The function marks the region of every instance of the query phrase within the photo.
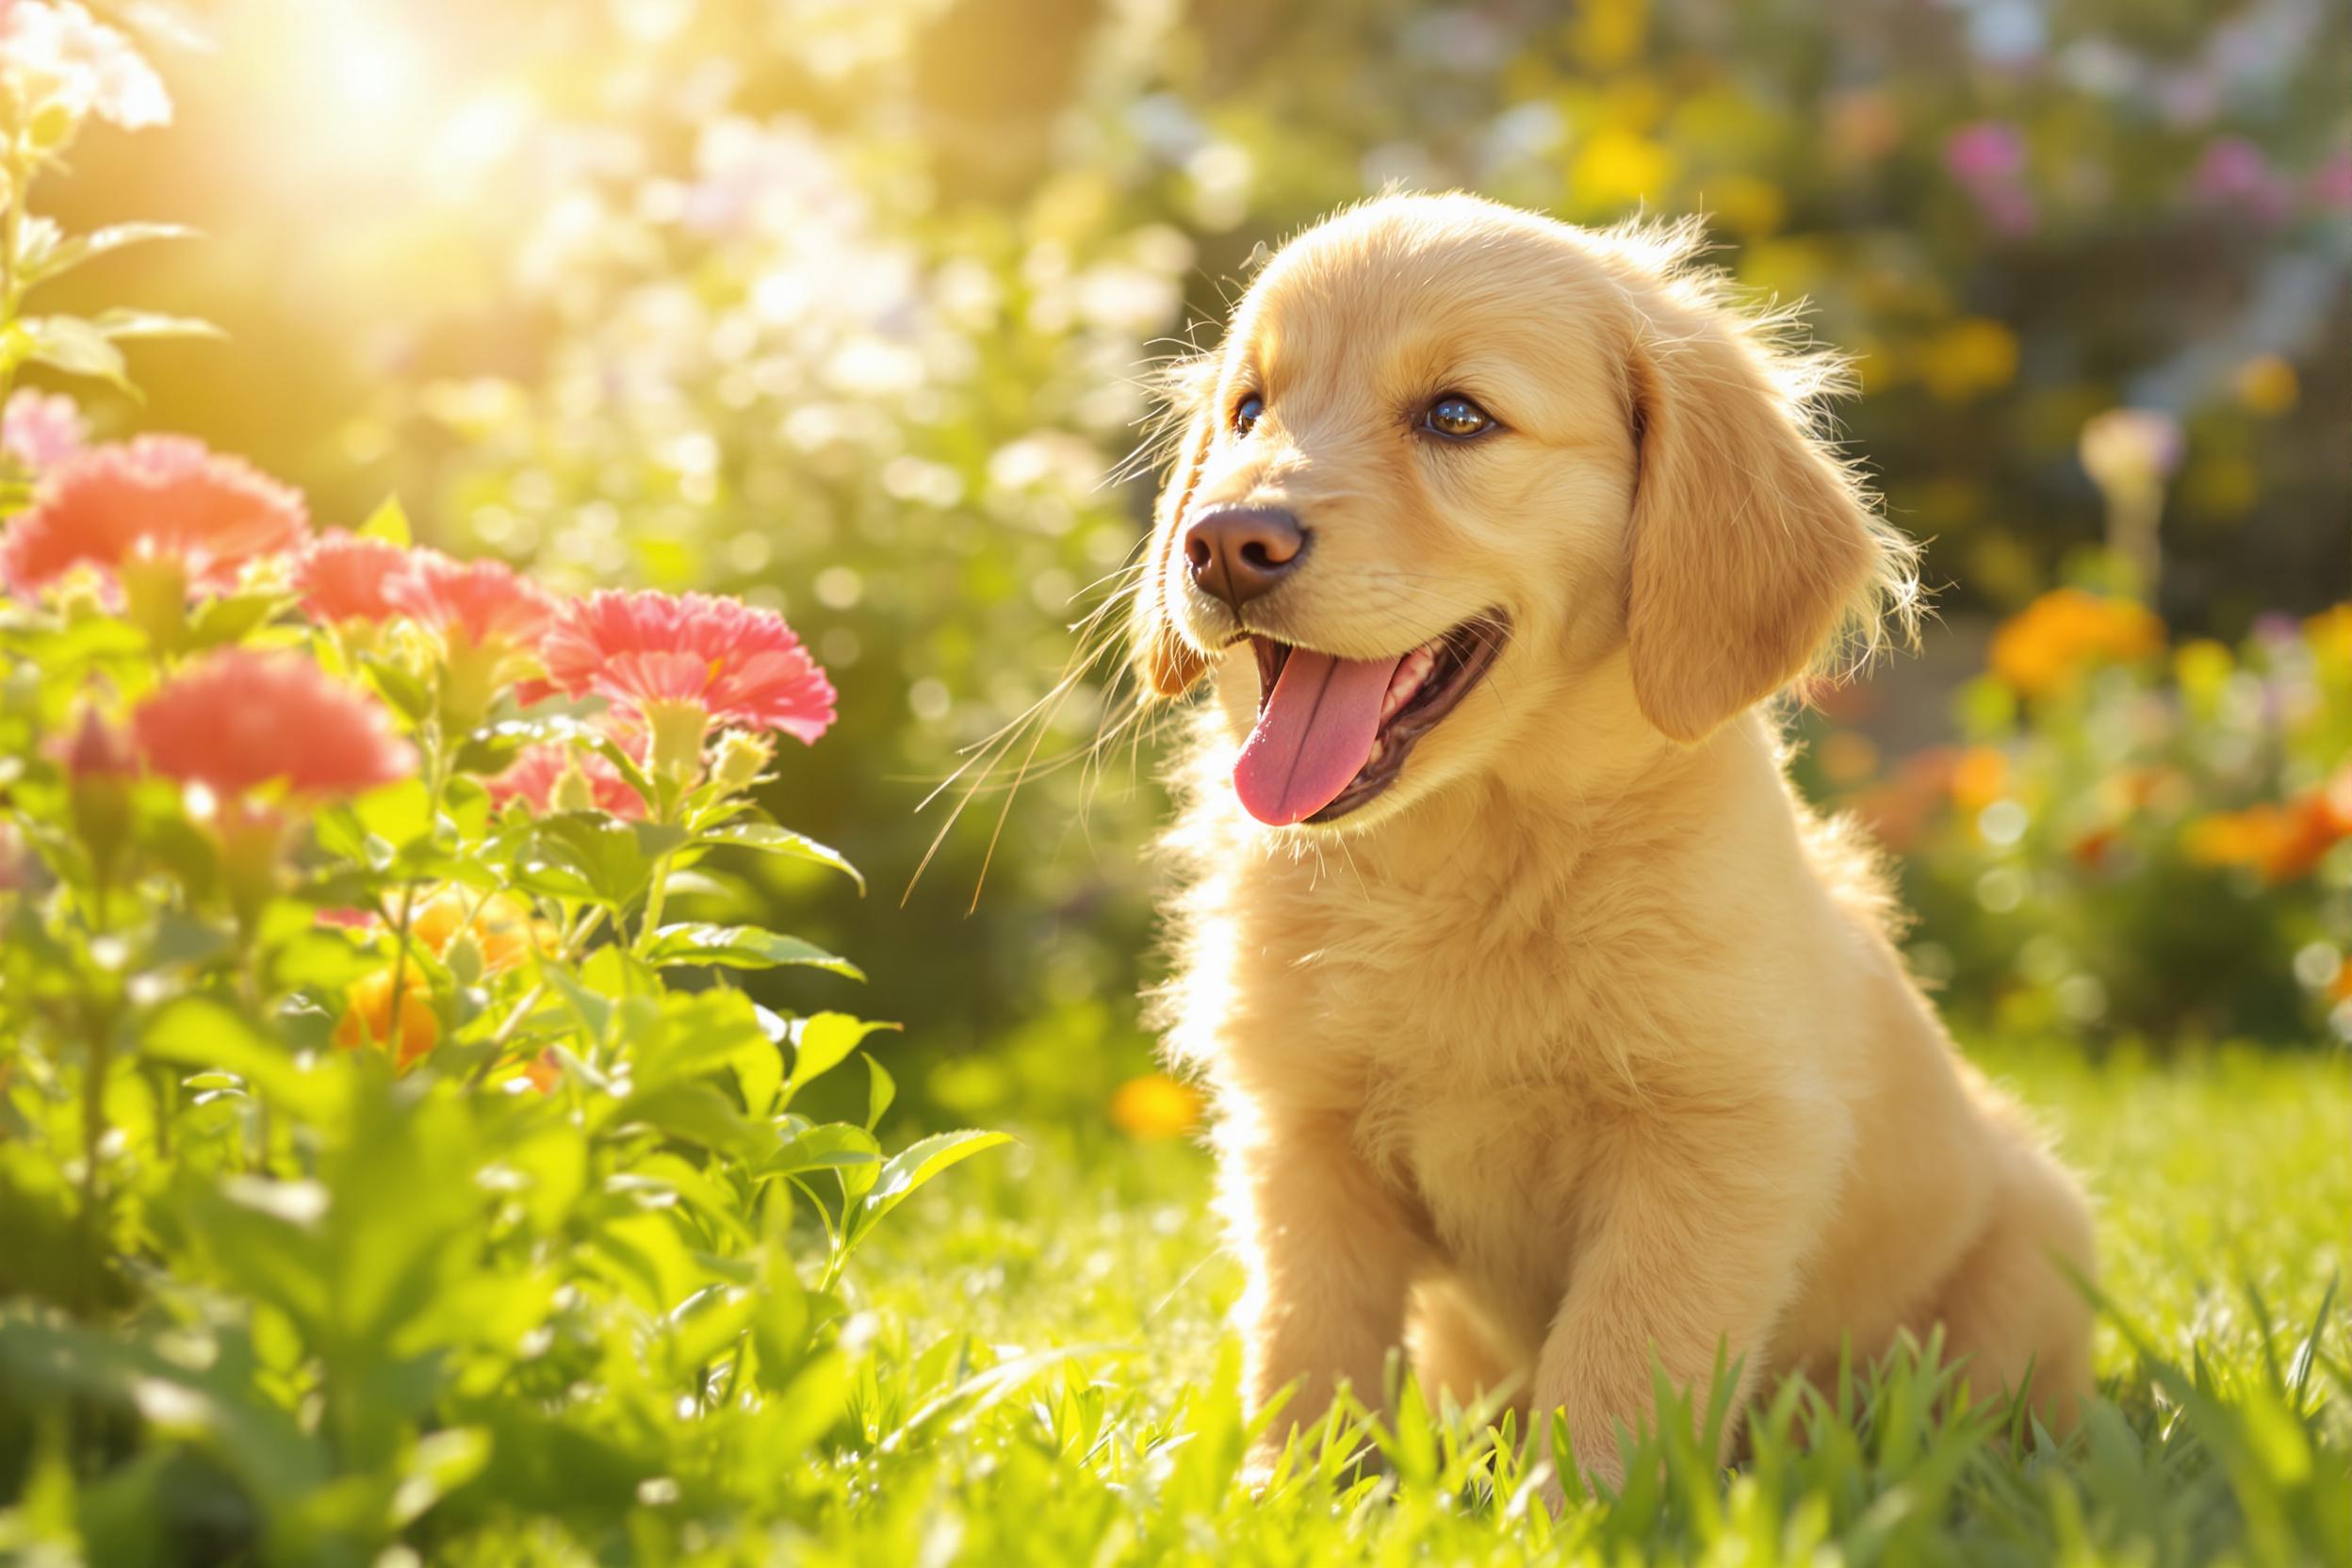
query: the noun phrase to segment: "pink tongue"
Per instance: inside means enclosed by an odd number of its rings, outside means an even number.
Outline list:
[[[1347,660],[1298,647],[1290,653],[1253,730],[1244,744],[1232,776],[1239,800],[1253,818],[1269,825],[1287,825],[1308,818],[1334,799],[1361,768],[1379,728],[1383,695],[1401,659]]]

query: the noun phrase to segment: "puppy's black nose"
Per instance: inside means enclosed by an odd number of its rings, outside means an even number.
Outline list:
[[[1243,604],[1271,590],[1299,561],[1307,541],[1306,532],[1288,511],[1264,506],[1219,506],[1203,513],[1187,527],[1183,539],[1185,557],[1193,581],[1238,612]]]

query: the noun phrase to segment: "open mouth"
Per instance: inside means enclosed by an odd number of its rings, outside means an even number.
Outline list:
[[[1413,745],[1458,706],[1492,666],[1509,635],[1508,620],[1492,611],[1399,656],[1369,660],[1344,659],[1253,634],[1250,640],[1258,661],[1261,691],[1258,720],[1233,770],[1241,805],[1256,819],[1273,825],[1335,821],[1373,799],[1396,782]]]

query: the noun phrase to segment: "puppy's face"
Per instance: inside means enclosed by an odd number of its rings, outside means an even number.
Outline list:
[[[1236,313],[1222,351],[1193,373],[1183,449],[1163,500],[1136,607],[1140,659],[1152,688],[1172,695],[1213,666],[1234,752],[1233,786],[1244,808],[1269,826],[1372,826],[1462,777],[1508,765],[1576,715],[1619,708],[1678,739],[1694,739],[1796,672],[1874,567],[1882,543],[1839,470],[1813,446],[1794,416],[1805,388],[1699,289],[1672,282],[1669,242],[1599,237],[1467,198],[1395,198],[1341,216],[1295,241],[1263,270]]]

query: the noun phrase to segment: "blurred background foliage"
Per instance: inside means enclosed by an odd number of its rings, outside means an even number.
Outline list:
[[[321,523],[354,523],[394,491],[434,542],[529,561],[552,581],[717,588],[783,608],[822,655],[844,697],[827,762],[789,768],[776,809],[865,866],[877,892],[714,877],[709,910],[783,903],[796,930],[861,956],[929,1067],[909,1088],[975,1119],[1105,1106],[1139,1133],[1182,1126],[1182,1100],[1119,1083],[1142,1070],[1132,1001],[1150,942],[1151,747],[1080,753],[1133,697],[1095,678],[1053,707],[1031,778],[1007,804],[1001,768],[900,903],[946,806],[917,802],[1062,674],[1082,616],[1141,537],[1150,477],[1113,479],[1140,437],[1148,362],[1214,332],[1259,252],[1334,205],[1387,188],[1463,186],[1580,221],[1706,211],[1727,266],[1761,298],[1809,299],[1816,334],[1855,354],[1862,390],[1845,423],[1902,524],[1927,539],[1943,616],[1925,647],[1805,721],[1807,786],[1863,811],[1905,856],[1916,958],[1966,1024],[2178,1041],[2246,1034],[2287,1044],[2352,1031],[2352,629],[2330,606],[2352,596],[2352,12],[2324,0],[1686,0],[1269,7],[1214,0],[139,0],[101,8],[155,39],[181,113],[171,137],[90,137],[53,198],[70,229],[135,215],[196,223],[210,239],[108,260],[74,286],[222,322],[232,342],[155,345],[139,361],[148,404],[94,409],[101,430],[186,429],[306,487]]]

